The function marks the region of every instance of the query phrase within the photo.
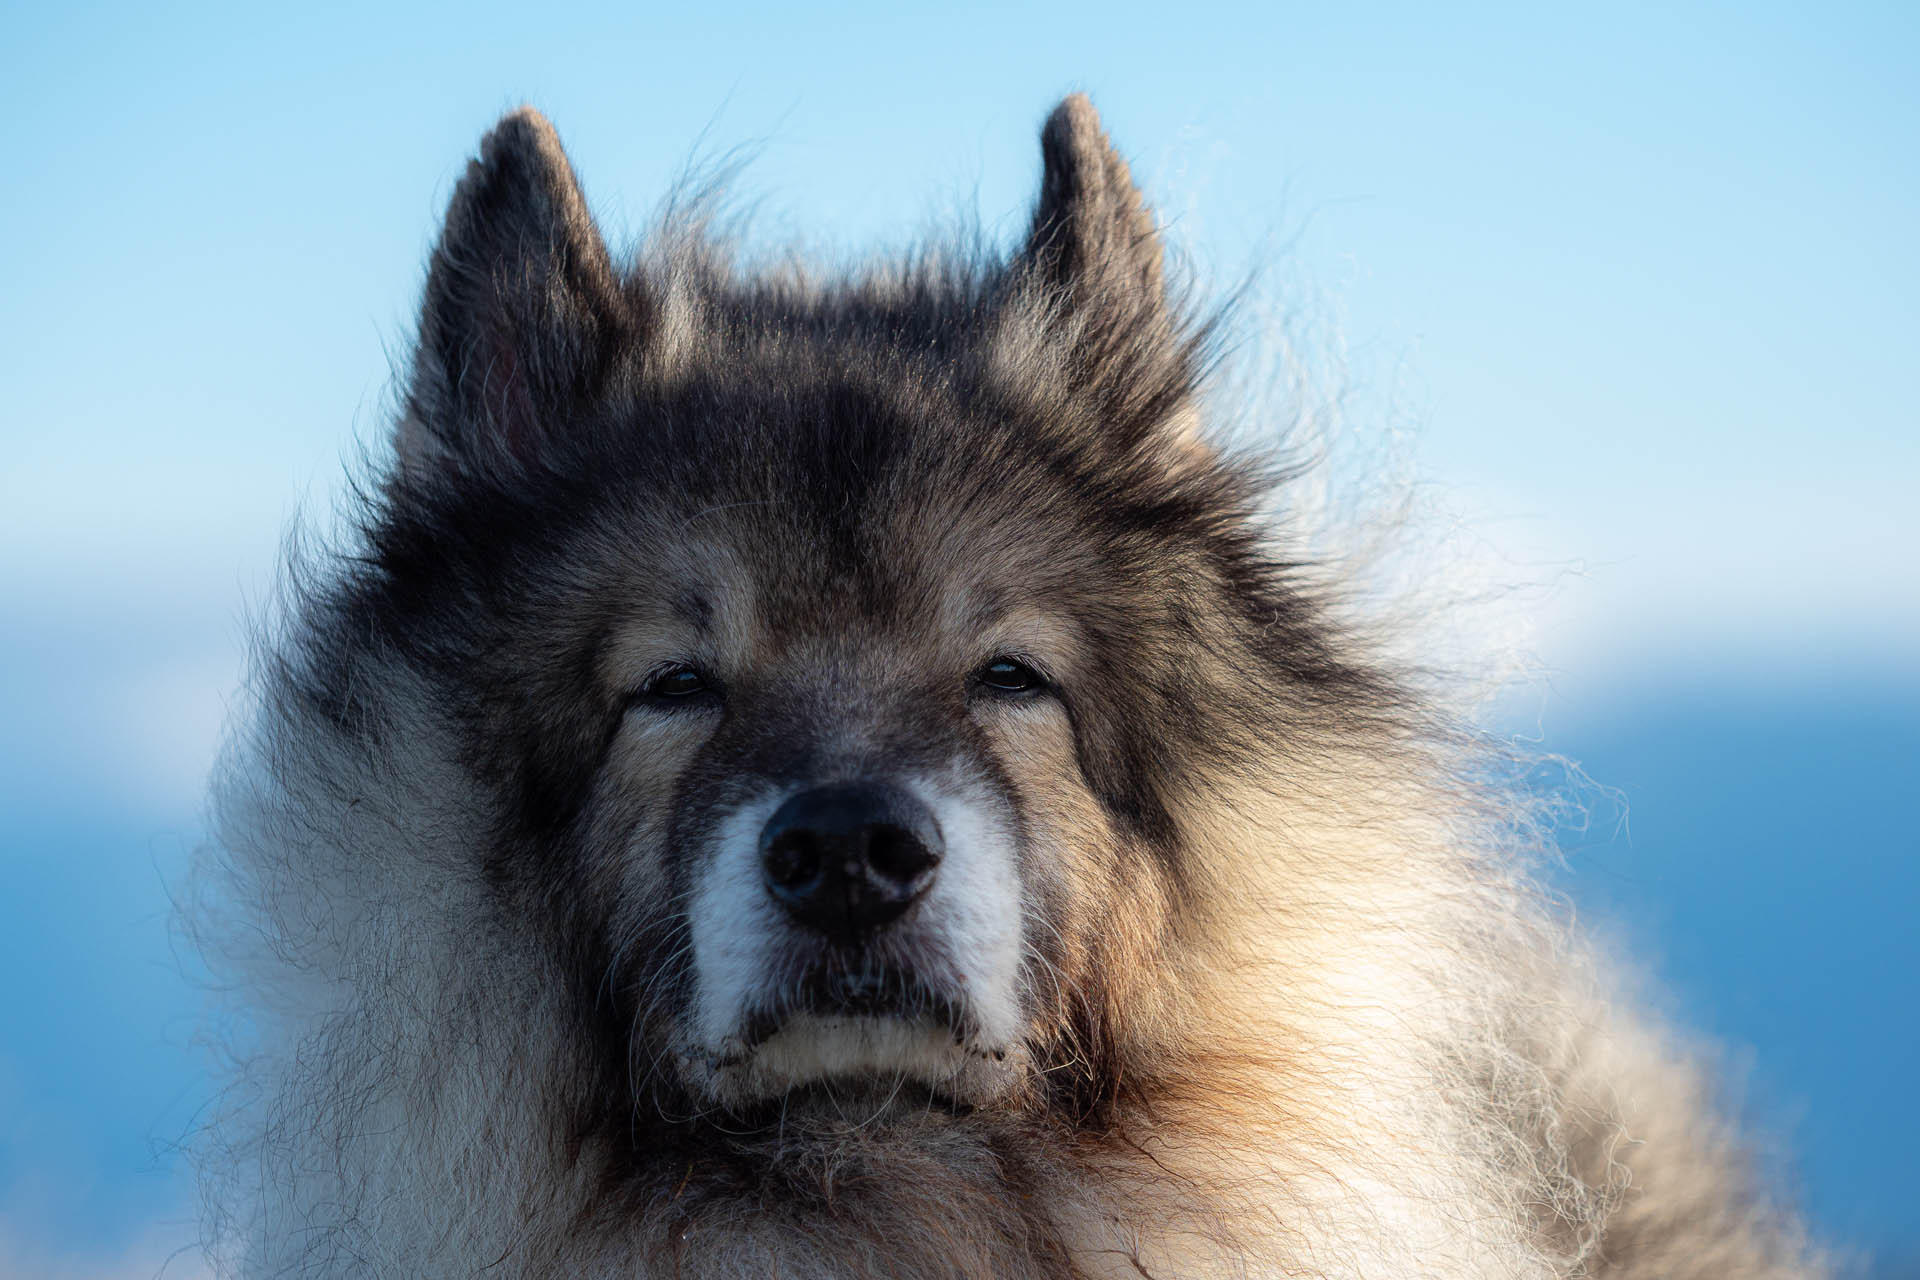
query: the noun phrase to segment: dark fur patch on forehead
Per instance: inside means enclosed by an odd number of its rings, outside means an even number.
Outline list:
[[[704,632],[709,631],[713,624],[713,606],[711,600],[704,594],[696,590],[686,589],[675,594],[672,601],[672,611],[674,615],[697,630]]]
[[[1176,473],[1063,428],[1032,407],[983,412],[964,385],[896,375],[888,365],[917,362],[916,354],[827,343],[802,355],[789,339],[712,375],[629,393],[600,408],[591,448],[505,485],[393,490],[373,529],[374,552],[346,609],[358,632],[411,653],[469,705],[490,770],[518,791],[523,825],[551,830],[581,798],[617,712],[593,685],[593,655],[635,581],[681,537],[727,545],[753,565],[762,597],[750,605],[773,625],[827,626],[839,616],[910,628],[945,587],[941,575],[966,570],[1004,599],[1033,601],[1076,626],[1090,645],[1089,688],[1071,691],[1084,772],[1115,816],[1156,843],[1170,843],[1166,759],[1206,762],[1235,738],[1206,723],[1194,678],[1245,684],[1244,706],[1285,707],[1264,689],[1298,683],[1324,697],[1366,699],[1373,682],[1331,658],[1310,604],[1266,551],[1252,516],[1256,480],[1222,464]],[[713,626],[715,603],[696,571],[660,603],[698,630]]]

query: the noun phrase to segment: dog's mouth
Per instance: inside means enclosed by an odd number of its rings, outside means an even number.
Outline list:
[[[853,968],[822,967],[812,971],[782,999],[753,1011],[746,1019],[733,1056],[750,1056],[768,1042],[804,1022],[816,1023],[822,1028],[858,1029],[861,1023],[896,1023],[947,1034],[958,1048],[970,1045],[980,1034],[963,1001],[911,973],[870,965]]]
[[[895,1076],[864,1075],[826,1079],[791,1087],[780,1094],[742,1099],[729,1109],[733,1119],[748,1129],[772,1127],[784,1129],[798,1136],[810,1129],[830,1132],[900,1118],[958,1120],[973,1115],[979,1103],[958,1089]]]
[[[717,1095],[741,1105],[778,1099],[784,1107],[813,1100],[844,1110],[851,1105],[868,1112],[896,1105],[963,1114],[1004,1073],[1010,1049],[989,1039],[963,996],[916,973],[864,964],[820,966],[745,1017],[738,1032],[705,1058],[707,1083]]]

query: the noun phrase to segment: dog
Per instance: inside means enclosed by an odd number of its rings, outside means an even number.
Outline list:
[[[502,119],[460,181],[430,263],[403,411],[342,546],[294,552],[281,611],[260,637],[249,711],[222,757],[194,927],[234,1003],[227,1088],[199,1144],[207,1252],[220,1274],[245,1277],[1153,1277],[1795,1279],[1825,1272],[1678,1039],[1619,1000],[1610,966],[1559,917],[1525,871],[1525,803],[1498,781],[1492,750],[1393,663],[1288,530],[1285,468],[1215,438],[1204,395],[1218,346],[1169,278],[1160,229],[1089,102],[1072,96],[1047,118],[1031,230],[1014,250],[947,247],[842,273],[746,270],[696,218],[671,221],[628,262],[609,256],[553,128],[531,109]]]

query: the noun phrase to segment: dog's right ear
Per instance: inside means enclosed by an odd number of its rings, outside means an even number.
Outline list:
[[[408,399],[395,441],[403,473],[428,482],[457,475],[511,475],[533,466],[592,402],[630,333],[632,321],[618,278],[554,129],[539,112],[524,107],[505,117],[487,136],[456,190],[430,264]]]

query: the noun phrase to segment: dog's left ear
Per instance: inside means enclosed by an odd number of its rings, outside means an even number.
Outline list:
[[[1162,238],[1125,162],[1111,144],[1089,99],[1078,93],[1063,100],[1046,121],[1041,137],[1043,168],[1041,189],[1028,239],[1016,267],[1023,297],[1036,304],[1061,363],[1057,368],[1066,390],[1092,403],[1101,432],[1129,446],[1191,434],[1192,395],[1197,379],[1196,344],[1183,330],[1164,279]]]
[[[1042,186],[1025,254],[1029,266],[1060,291],[1069,306],[1121,306],[1132,314],[1165,309],[1162,245],[1152,215],[1132,179],[1127,163],[1114,149],[1090,100],[1082,93],[1065,98],[1046,120],[1041,137],[1043,164]]]
[[[618,278],[554,130],[540,113],[526,107],[505,117],[488,135],[457,188],[429,268],[406,413],[396,440],[403,471],[420,479],[512,474],[534,465],[591,406],[622,346],[630,340],[632,321]]]

